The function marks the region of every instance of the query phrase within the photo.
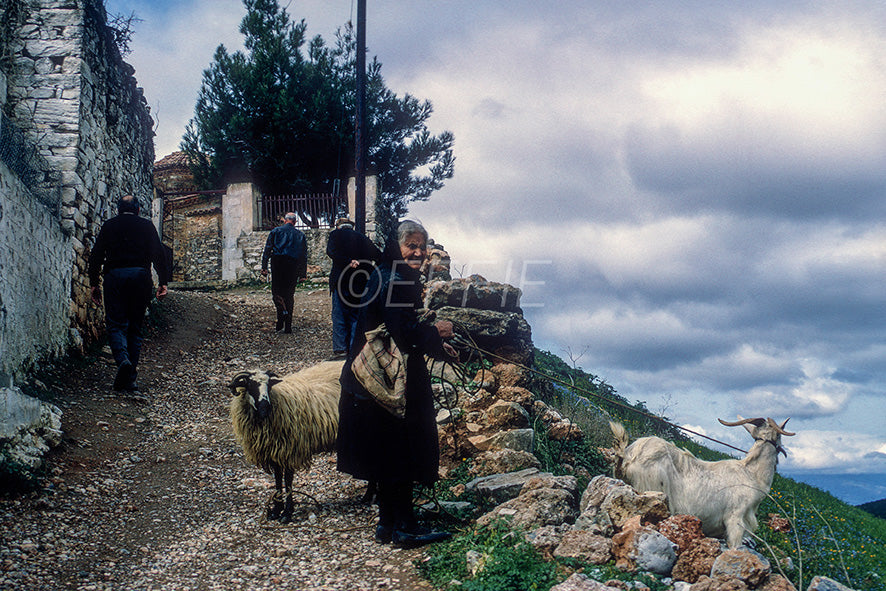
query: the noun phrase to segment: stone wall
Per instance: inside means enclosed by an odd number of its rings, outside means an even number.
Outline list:
[[[42,357],[63,353],[69,344],[71,275],[70,240],[62,230],[58,217],[42,203],[35,196],[4,163],[0,160],[0,377],[0,387],[10,385],[9,377],[27,369]]]
[[[143,214],[150,215],[152,193],[153,123],[141,89],[137,87],[132,67],[122,60],[105,24],[106,18],[102,0],[4,0],[2,19],[15,11],[16,20],[6,19],[0,49],[0,71],[4,73],[6,91],[3,109],[43,161],[42,178],[58,178],[54,186],[61,193],[57,219],[47,215],[25,200],[40,198],[40,187],[28,187],[29,193],[15,189],[16,183],[8,179],[2,184],[3,199],[35,220],[4,232],[4,246],[14,252],[5,256],[29,256],[38,267],[44,250],[63,260],[44,260],[49,269],[24,271],[24,276],[42,282],[46,292],[22,291],[8,272],[0,273],[0,283],[7,315],[14,309],[15,317],[7,318],[4,327],[4,367],[15,367],[58,351],[65,342],[78,342],[80,334],[97,338],[103,327],[103,311],[90,304],[86,260],[101,224],[115,213],[113,203],[124,194],[134,194],[142,204]],[[53,321],[32,329],[20,311],[50,307],[54,316],[57,301],[69,315],[66,321]],[[32,225],[46,226],[35,234]],[[68,332],[72,326],[79,330],[76,336]],[[37,278],[26,273],[43,273]]]
[[[262,253],[270,231],[255,231],[244,235],[239,238],[238,245],[243,254],[243,270],[240,278],[251,279],[260,279]],[[326,245],[331,229],[309,229],[304,231],[308,248],[308,265],[312,266],[322,274],[328,274],[331,269],[331,260],[326,254]]]
[[[326,254],[326,247],[331,229],[312,229],[303,231],[305,232],[308,250],[308,264],[316,266],[326,275],[331,271],[332,263],[331,259]]]
[[[256,280],[260,278],[261,262],[263,251],[269,231],[253,231],[255,232],[245,233],[238,238],[238,247],[242,253],[243,275],[246,278]]]
[[[163,229],[167,242],[173,250],[173,260],[172,281],[183,282],[218,281],[222,279],[222,195],[208,195],[195,194],[167,200],[167,209],[169,213],[165,216]]]
[[[176,248],[174,252],[175,268],[173,279],[179,281],[220,281],[222,268],[221,263],[222,242],[220,209],[216,208],[195,212],[181,216],[181,239],[175,242]]]
[[[142,89],[137,86],[134,69],[123,61],[105,26],[105,13],[101,0],[83,0],[84,36],[80,69],[79,142],[76,151],[77,168],[68,177],[63,190],[63,217],[74,226],[75,271],[73,275],[72,298],[75,303],[78,324],[94,337],[101,331],[102,319],[90,315],[88,279],[86,272],[86,259],[102,222],[116,213],[112,206],[122,195],[131,194],[141,202],[143,214],[150,217],[153,197],[152,167],[154,159],[153,138],[153,123]],[[65,161],[71,163],[73,154],[72,150],[64,152]],[[55,0],[41,0],[51,3]]]

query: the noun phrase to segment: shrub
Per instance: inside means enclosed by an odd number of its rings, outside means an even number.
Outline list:
[[[4,446],[0,446],[0,493],[5,495],[27,493],[39,488],[39,483],[40,474],[10,459]]]
[[[496,522],[487,527],[465,531],[446,543],[433,546],[429,551],[429,558],[417,565],[435,586],[445,586],[455,580],[461,583],[460,588],[469,591],[515,591],[546,590],[557,583],[556,564],[544,561],[537,551],[518,533],[508,530],[507,525],[501,522]],[[469,550],[473,552],[481,564],[474,575],[469,572],[467,558]]]

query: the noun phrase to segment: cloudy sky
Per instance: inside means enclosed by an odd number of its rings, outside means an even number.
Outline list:
[[[678,422],[746,448],[750,443],[745,430],[720,427],[716,417],[755,416],[790,417],[789,456],[779,471],[824,487],[820,472],[848,474],[829,490],[854,503],[886,497],[886,113],[886,5],[881,2],[633,2],[485,0],[430,2],[368,0],[367,42],[391,89],[433,101],[432,130],[455,133],[456,174],[440,192],[410,210],[451,253],[456,271],[522,286],[524,308],[538,346],[568,358],[568,351],[584,369],[604,378],[629,400],[642,400]],[[130,60],[157,120],[156,157],[175,151],[194,105],[201,78],[218,44],[240,48],[241,0],[105,0],[109,12],[139,16]],[[354,0],[293,0],[287,6],[294,19],[306,19],[309,34],[333,41],[335,28],[355,17]]]

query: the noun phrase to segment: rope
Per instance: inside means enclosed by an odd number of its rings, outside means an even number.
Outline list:
[[[497,354],[480,348],[470,337],[465,338],[459,333],[453,340],[455,346],[459,348],[469,348],[485,356],[499,359],[542,377],[569,389],[577,391],[588,397],[593,397],[644,417],[667,425],[743,453],[747,455],[747,451],[680,425],[674,423],[662,418],[635,408],[631,406],[603,396],[594,392],[580,388],[561,379],[534,368],[529,367]]]

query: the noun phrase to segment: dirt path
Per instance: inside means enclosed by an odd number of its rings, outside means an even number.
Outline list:
[[[316,363],[331,354],[329,298],[324,287],[296,293],[296,318],[292,335],[275,335],[272,329],[273,310],[267,290],[257,289],[208,294],[173,291],[158,309],[164,330],[154,329],[146,343],[139,379],[145,390],[146,400],[120,396],[110,391],[114,370],[108,351],[78,360],[70,360],[44,372],[30,390],[62,407],[65,442],[50,458],[52,476],[43,490],[25,497],[0,499],[0,589],[153,590],[227,590],[278,588],[307,590],[430,589],[412,565],[423,553],[378,545],[372,540],[374,509],[357,502],[365,484],[336,472],[334,454],[319,455],[310,471],[296,476],[296,487],[320,503],[319,507],[304,497],[289,525],[264,522],[263,505],[273,485],[271,478],[245,462],[232,434],[227,413],[230,377],[243,368],[264,367],[283,374]]]

